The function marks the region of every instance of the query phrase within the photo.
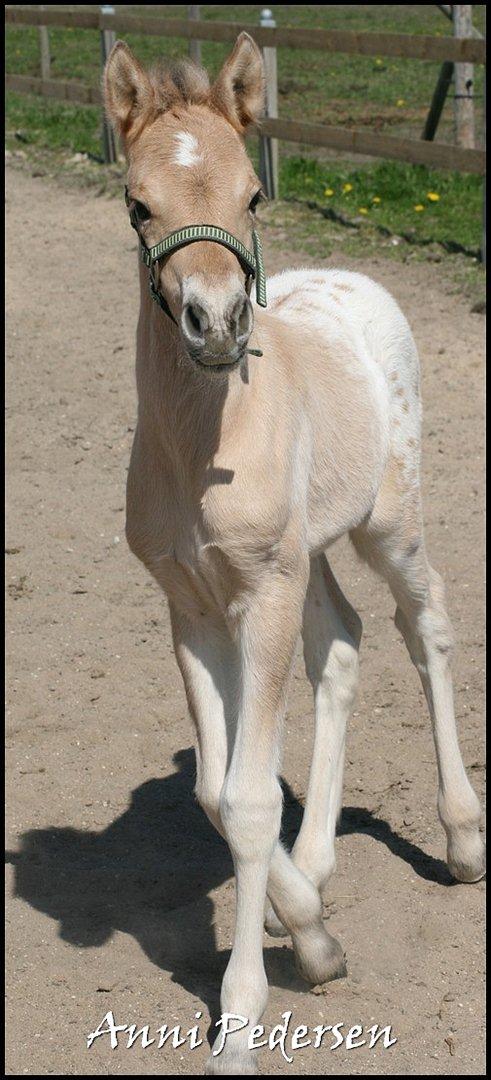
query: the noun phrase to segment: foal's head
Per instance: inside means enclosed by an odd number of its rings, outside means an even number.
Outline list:
[[[115,44],[105,70],[105,98],[108,115],[123,139],[128,165],[128,195],[142,241],[150,248],[175,231],[191,225],[217,225],[233,235],[251,251],[255,209],[261,193],[260,184],[248,158],[242,136],[247,126],[259,117],[263,106],[263,70],[260,50],[246,33],[242,34],[212,87],[205,72],[186,60],[167,70],[145,73],[123,41]],[[217,243],[202,240],[174,252],[159,263],[155,281],[179,327],[187,351],[194,361],[212,370],[240,364],[253,326],[252,308],[246,290],[246,274],[235,254]]]

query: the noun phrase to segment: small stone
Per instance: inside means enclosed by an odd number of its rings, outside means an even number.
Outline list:
[[[454,1056],[456,1051],[455,1042],[453,1035],[449,1033],[444,1040],[447,1045],[448,1045],[450,1054],[452,1056]]]

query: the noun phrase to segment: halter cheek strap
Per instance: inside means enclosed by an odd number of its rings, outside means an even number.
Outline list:
[[[255,278],[256,288],[256,298],[259,306],[266,307],[267,303],[266,292],[266,280],[260,238],[254,229],[252,234],[253,253],[239,240],[222,228],[211,225],[192,225],[173,232],[151,248],[145,246],[140,235],[135,210],[130,210],[130,223],[138,234],[140,242],[140,258],[150,271],[150,292],[152,297],[175,324],[175,319],[165,298],[160,291],[157,284],[158,276],[154,271],[159,268],[160,261],[179,249],[199,241],[212,241],[226,247],[236,255],[246,275],[246,289],[249,294],[251,281]],[[125,189],[125,202],[129,205],[128,189]]]

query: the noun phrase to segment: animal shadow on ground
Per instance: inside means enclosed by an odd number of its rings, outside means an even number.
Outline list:
[[[155,965],[172,973],[172,979],[206,1004],[214,1022],[219,1015],[219,989],[230,951],[217,949],[213,923],[214,903],[209,893],[233,876],[233,867],[228,847],[210,824],[194,798],[195,767],[194,749],[184,749],[173,756],[177,770],[166,778],[148,780],[133,791],[130,806],[101,833],[56,827],[29,831],[21,836],[19,852],[7,852],[6,859],[15,866],[15,895],[60,923],[60,938],[78,947],[103,946],[116,930],[132,935]],[[409,862],[417,873],[430,880],[451,881],[445,866],[393,832],[387,823],[361,808],[347,807],[343,812],[339,833],[366,832],[387,845],[395,854]],[[291,949],[272,945],[264,951],[269,981],[278,986],[304,990],[306,986],[295,974]],[[281,836],[290,847],[301,821],[303,809],[288,785],[283,782],[285,806]]]

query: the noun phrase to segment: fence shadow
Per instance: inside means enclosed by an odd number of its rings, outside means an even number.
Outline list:
[[[15,865],[15,895],[60,923],[60,938],[79,948],[101,946],[118,930],[134,936],[152,963],[169,972],[174,980],[206,1004],[213,1019],[219,1015],[219,986],[230,952],[218,950],[213,925],[214,904],[210,893],[234,874],[228,846],[215,831],[194,799],[195,751],[186,748],[174,756],[176,771],[164,778],[147,780],[133,792],[129,808],[100,832],[55,827],[28,831],[20,837],[20,852],[7,852],[6,859]],[[409,863],[420,876],[446,884],[452,881],[444,864],[425,855],[421,850],[392,831],[389,825],[362,808],[348,807],[343,812],[339,833],[367,832]],[[291,950],[272,946],[264,953],[269,977],[273,984],[299,990],[306,987],[295,975]],[[282,837],[290,847],[301,821],[302,807],[287,784],[283,783],[285,804]]]

